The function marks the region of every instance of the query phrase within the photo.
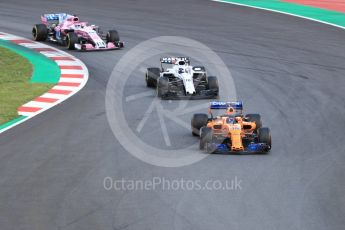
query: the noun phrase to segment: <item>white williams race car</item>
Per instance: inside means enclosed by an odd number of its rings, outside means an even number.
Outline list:
[[[160,59],[161,64],[161,68],[148,68],[145,77],[147,87],[156,87],[157,91],[157,95],[163,99],[197,99],[218,98],[219,90],[218,81],[215,76],[209,76],[208,77],[204,66],[190,66],[190,59],[186,57],[168,57]],[[170,68],[164,69],[163,64],[170,65]]]

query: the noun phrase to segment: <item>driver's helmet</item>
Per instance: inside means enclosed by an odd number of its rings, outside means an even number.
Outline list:
[[[187,63],[185,61],[181,60],[178,62],[178,65],[181,65],[183,66]]]
[[[75,15],[72,16],[67,19],[67,20],[71,22],[78,23],[79,22],[79,18]]]
[[[240,117],[235,117],[235,118],[237,122],[238,123],[242,123],[243,121],[244,120]]]
[[[229,115],[234,115],[235,111],[233,107],[229,107],[226,112],[228,116]]]

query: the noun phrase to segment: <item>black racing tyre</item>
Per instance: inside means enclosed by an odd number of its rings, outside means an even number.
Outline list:
[[[272,145],[270,130],[269,128],[259,128],[258,131],[258,142],[260,143],[264,143],[271,147]]]
[[[207,144],[207,143],[211,143],[212,141],[212,137],[213,133],[211,128],[205,127],[203,127],[200,131],[200,142],[199,146],[200,150],[204,150]]]
[[[146,73],[145,75],[145,79],[147,87],[156,87],[157,85],[157,80],[160,76],[160,69],[158,68],[148,68]]]
[[[168,93],[169,89],[169,79],[166,77],[163,76],[158,78],[157,89],[157,96],[159,97],[163,97]]]
[[[118,32],[115,30],[109,30],[107,33],[106,37],[106,41],[109,42],[113,42],[113,43],[121,41],[120,40],[120,38]]]
[[[37,41],[45,41],[47,39],[48,35],[48,29],[46,25],[44,24],[38,24],[34,25],[34,26],[32,30],[32,35],[34,40]]]
[[[69,32],[66,37],[66,44],[68,49],[70,50],[74,50],[75,48],[75,44],[77,44],[79,40],[79,39],[76,33],[73,32]]]
[[[193,136],[199,136],[200,134],[200,129],[205,126],[207,125],[208,121],[208,115],[206,114],[194,114],[191,120],[191,127]]]
[[[262,127],[262,123],[260,114],[248,114],[245,116],[247,119],[247,121],[251,122],[255,122],[256,126],[256,130],[255,128],[256,131],[260,128]]]
[[[207,79],[208,85],[208,89],[211,90],[215,90],[213,91],[217,92],[217,96],[218,96],[219,90],[218,80],[217,77],[213,76],[208,76]]]

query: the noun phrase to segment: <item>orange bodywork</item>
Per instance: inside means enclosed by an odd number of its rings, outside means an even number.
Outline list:
[[[243,117],[237,116],[232,117],[235,122],[230,123],[228,122],[229,116],[224,115],[226,116],[220,116],[215,119],[209,121],[207,125],[207,127],[212,129],[214,135],[218,135],[231,140],[231,146],[228,147],[231,148],[231,151],[244,151],[244,147],[243,145],[242,138],[249,134],[253,134],[254,130],[256,129],[256,125],[255,122],[249,122],[243,121]]]

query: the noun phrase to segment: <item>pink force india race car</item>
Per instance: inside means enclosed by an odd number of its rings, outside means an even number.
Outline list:
[[[33,39],[36,41],[43,41],[47,40],[66,46],[68,49],[73,50],[75,49],[84,51],[97,50],[108,50],[119,49],[124,47],[124,43],[120,41],[119,35],[116,30],[110,30],[105,34],[100,30],[98,26],[90,25],[86,22],[80,22],[78,17],[76,15],[72,15],[65,13],[58,13],[54,14],[45,14],[41,16],[42,23],[34,25],[32,31]]]

